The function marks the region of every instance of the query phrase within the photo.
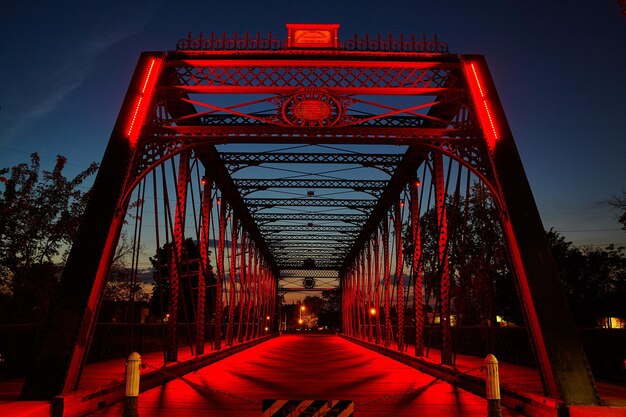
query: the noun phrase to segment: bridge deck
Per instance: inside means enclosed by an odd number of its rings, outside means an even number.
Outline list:
[[[336,336],[322,336],[284,335],[237,354],[140,395],[140,416],[260,416],[262,399],[349,399],[356,403],[356,416],[366,416],[485,416],[486,402],[481,398],[443,382],[432,384],[433,377]],[[500,363],[500,377],[502,383],[520,392],[541,395],[540,379],[536,369],[510,364]],[[123,378],[124,360],[119,359],[90,364],[85,368],[80,389],[89,391]],[[11,411],[12,415],[49,416],[49,406],[42,402],[36,403],[13,402],[17,397],[21,381],[5,381],[0,387],[0,410]],[[626,415],[626,387],[598,382],[598,389],[603,402],[616,408],[604,410],[602,415]],[[482,364],[482,359],[465,355],[457,355],[457,369],[463,373]],[[142,372],[151,372],[162,364],[162,353],[155,352],[143,355],[142,360],[150,366]],[[95,416],[122,416],[122,403],[98,411]],[[439,363],[439,351],[431,348],[428,360]],[[192,358],[187,349],[181,348],[179,360],[184,361]],[[521,415],[504,408],[504,415],[515,416]],[[483,376],[480,372],[473,371],[473,375]]]
[[[276,338],[162,386],[141,394],[139,401],[139,413],[142,417],[163,416],[260,416],[262,399],[346,399],[355,401],[355,416],[458,416],[469,417],[486,415],[486,400],[444,383],[431,384],[434,378],[416,370],[335,336],[301,336],[295,335]],[[119,404],[99,411],[94,416],[121,416],[123,407]],[[520,415],[505,409],[505,415],[514,416]]]

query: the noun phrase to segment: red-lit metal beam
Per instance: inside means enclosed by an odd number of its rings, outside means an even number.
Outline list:
[[[368,329],[367,334],[367,338],[368,342],[372,342],[373,338],[373,325],[374,315],[372,311],[373,306],[372,301],[372,260],[371,241],[366,244],[367,271],[367,284],[366,301],[365,305],[366,309],[367,325]]]
[[[400,352],[404,352],[404,276],[403,271],[402,218],[401,201],[399,200],[394,205],[394,222],[395,244],[396,263],[395,280],[396,280],[397,296],[396,308],[397,314],[397,347]]]
[[[201,208],[200,233],[199,243],[200,263],[200,269],[198,275],[197,304],[196,321],[196,355],[204,355],[205,331],[206,303],[206,289],[209,276],[209,271],[210,265],[208,248],[210,240],[211,215],[213,202],[212,197],[213,183],[210,177],[205,176],[202,181],[203,190]]]
[[[392,336],[391,313],[391,298],[390,275],[390,264],[389,241],[389,220],[386,216],[381,223],[382,233],[381,232],[383,252],[383,282],[384,308],[385,322],[384,341],[384,345],[387,349],[391,344]]]
[[[480,115],[479,119],[489,151],[489,156],[497,187],[496,192],[501,200],[500,212],[503,229],[515,274],[526,320],[533,342],[546,393],[551,397],[560,399],[568,404],[598,404],[599,400],[587,360],[562,288],[542,223],[511,132],[484,57],[476,55],[461,56],[462,67],[474,107]]]
[[[85,212],[82,226],[79,231],[63,271],[54,305],[48,315],[39,354],[34,361],[22,389],[21,398],[31,400],[49,400],[54,396],[76,389],[92,337],[106,279],[124,221],[128,198],[126,191],[127,184],[132,181],[131,169],[136,150],[135,136],[129,138],[129,122],[135,114],[138,99],[141,95],[143,109],[153,108],[153,90],[150,86],[161,77],[163,53],[143,53],[137,65],[92,189],[91,197]],[[136,114],[131,136],[143,131],[142,120],[138,120],[141,109]]]
[[[424,342],[424,314],[423,291],[423,282],[422,253],[419,216],[420,216],[418,189],[420,185],[419,180],[415,179],[410,183],[411,234],[413,247],[412,261],[414,280],[413,279],[414,289],[414,308],[415,330],[415,356],[423,356]]]
[[[169,316],[167,327],[166,360],[169,362],[177,362],[178,358],[178,339],[177,335],[179,304],[179,299],[181,291],[180,284],[180,267],[182,263],[186,209],[187,189],[190,177],[190,171],[189,167],[190,157],[190,152],[185,152],[180,155],[177,186],[175,192],[176,196],[174,227],[170,251],[169,274]]]
[[[229,295],[228,310],[228,320],[226,334],[227,345],[232,347],[234,340],[234,326],[236,302],[236,288],[237,282],[236,278],[237,264],[237,250],[239,242],[239,222],[233,214],[231,225],[230,256],[230,266],[228,280]]]
[[[219,207],[219,218],[218,235],[217,258],[216,294],[215,307],[215,325],[214,348],[216,350],[221,350],[222,332],[223,304],[223,288],[225,277],[225,242],[227,222],[227,202],[222,200],[224,198],[218,198],[217,203]]]
[[[448,249],[448,225],[446,209],[446,189],[442,155],[437,153],[433,153],[433,165],[436,200],[436,207],[438,231],[438,270],[440,281],[440,317],[442,337],[441,364],[452,365],[451,329],[450,326],[450,279]]]
[[[375,282],[374,286],[375,290],[374,298],[375,296],[375,313],[374,317],[376,329],[376,344],[382,343],[382,329],[380,319],[380,293],[381,281],[379,247],[380,241],[380,237],[379,232],[377,227],[374,231],[372,242],[373,242],[374,256]]]
[[[244,314],[246,303],[247,277],[248,273],[246,261],[247,239],[247,234],[245,230],[243,230],[241,235],[240,252],[240,268],[239,291],[238,329],[237,330],[237,339],[239,343],[243,342],[244,338],[243,326],[244,320]]]

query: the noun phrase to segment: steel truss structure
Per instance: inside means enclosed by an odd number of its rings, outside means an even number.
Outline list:
[[[131,219],[140,231],[145,213],[155,213],[156,281],[168,285],[166,361],[177,361],[178,343],[177,325],[184,314],[195,327],[195,355],[203,354],[205,330],[211,328],[213,347],[254,338],[277,330],[277,295],[299,290],[280,283],[293,278],[335,278],[341,283],[343,333],[405,352],[410,343],[418,356],[423,355],[427,305],[434,309],[441,335],[442,363],[453,363],[452,316],[464,318],[458,299],[472,287],[472,274],[462,253],[481,240],[465,238],[473,226],[468,220],[470,196],[485,195],[480,204],[496,208],[499,240],[484,244],[481,256],[493,243],[505,246],[547,395],[569,404],[596,404],[599,398],[562,291],[537,209],[503,110],[484,58],[479,55],[457,55],[439,47],[428,48],[413,37],[411,42],[370,38],[374,49],[337,41],[336,27],[325,27],[330,44],[282,42],[271,39],[186,39],[176,51],[143,53],[139,60],[96,179],[84,221],[67,262],[41,351],[23,388],[22,398],[44,399],[76,389],[92,338],[110,267],[124,225]],[[226,146],[245,144],[286,145],[257,152],[234,152]],[[181,267],[192,260],[198,265],[193,283]],[[405,327],[413,325],[412,340],[406,338]]]

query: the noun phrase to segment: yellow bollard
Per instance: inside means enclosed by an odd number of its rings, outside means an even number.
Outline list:
[[[488,417],[502,417],[500,390],[498,367],[498,362],[496,358],[493,354],[488,354],[484,361],[486,369],[486,398],[488,402]]]
[[[139,390],[141,357],[137,352],[133,352],[129,356],[126,363],[126,368],[125,405],[123,417],[138,417],[138,398]]]

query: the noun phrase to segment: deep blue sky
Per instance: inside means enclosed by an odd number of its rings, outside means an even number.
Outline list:
[[[272,32],[286,38],[285,23],[341,23],[340,36],[370,33],[436,34],[450,45],[451,53],[481,53],[487,58],[546,227],[554,227],[577,244],[626,244],[626,234],[618,229],[617,214],[605,201],[626,189],[626,20],[616,0],[536,1],[398,1],[250,1],[139,2],[117,1],[56,1],[4,2],[0,15],[0,168],[26,161],[29,153],[37,151],[49,167],[57,153],[69,158],[68,173],[74,173],[101,158],[140,51],[149,50],[171,50],[187,32]]]

